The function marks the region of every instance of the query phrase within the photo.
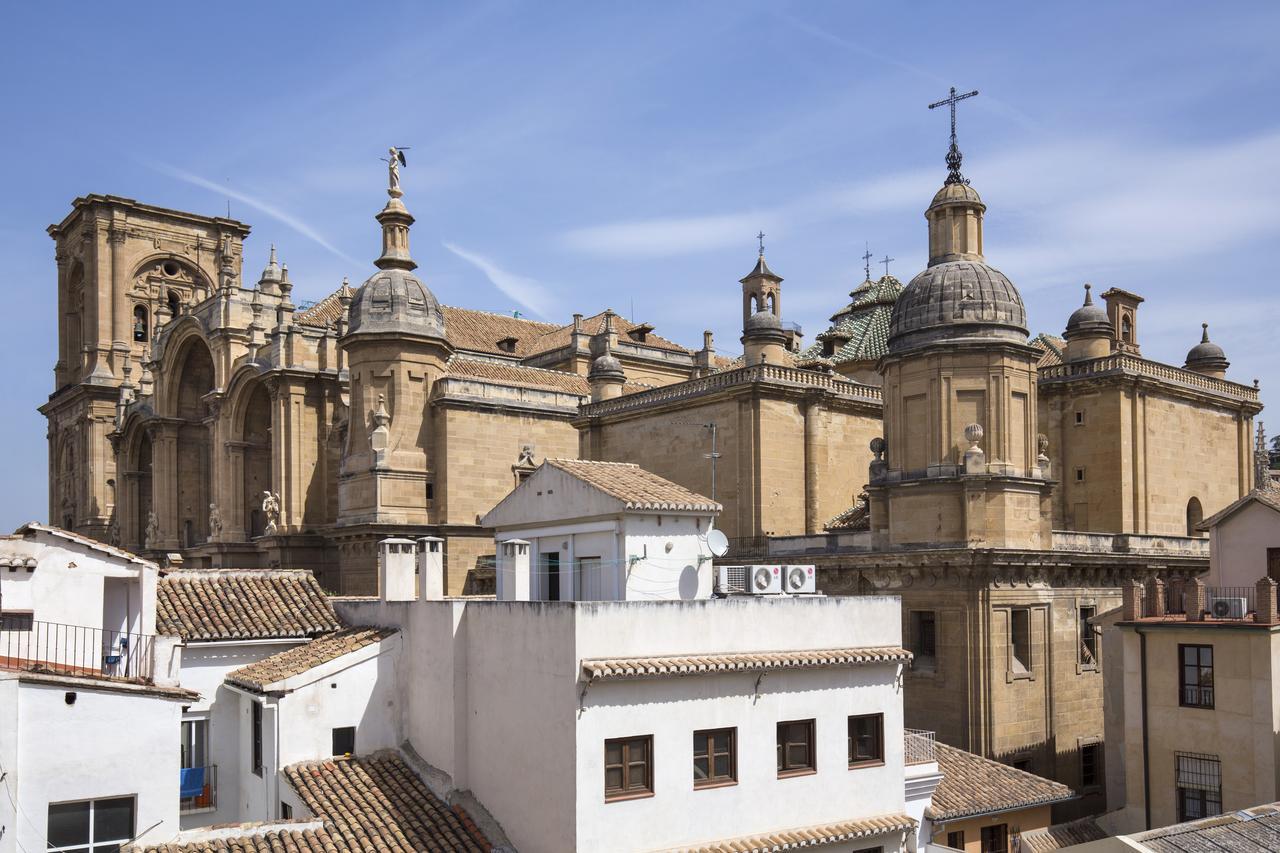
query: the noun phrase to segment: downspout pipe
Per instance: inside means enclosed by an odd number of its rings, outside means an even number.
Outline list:
[[[1145,829],[1151,829],[1151,818],[1149,756],[1148,709],[1147,652],[1146,635],[1139,625],[1134,628],[1139,637],[1140,649],[1141,722],[1143,775]]]

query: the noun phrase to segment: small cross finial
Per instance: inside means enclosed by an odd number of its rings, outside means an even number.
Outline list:
[[[864,255],[861,256],[864,261],[865,280],[870,281],[870,262],[873,256],[869,249],[869,245],[864,243]]]
[[[949,171],[945,184],[968,183],[963,177],[960,172],[962,156],[957,144],[956,133],[956,105],[959,101],[979,95],[977,90],[962,94],[958,96],[955,87],[950,87],[949,97],[929,105],[929,109],[945,106],[950,106],[950,144],[946,157],[946,161]]]
[[[764,254],[764,237],[767,235],[762,230],[756,235],[759,242],[759,254],[762,258]]]
[[[885,276],[887,277],[889,274],[889,263],[897,260],[890,257],[886,255],[880,262],[885,265]]]

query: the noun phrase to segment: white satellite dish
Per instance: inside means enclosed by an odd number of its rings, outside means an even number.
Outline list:
[[[707,545],[714,556],[719,557],[724,555],[728,551],[729,545],[728,539],[722,531],[712,528],[707,535]]]

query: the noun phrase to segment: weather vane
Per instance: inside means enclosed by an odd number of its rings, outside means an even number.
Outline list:
[[[756,235],[759,242],[759,254],[762,258],[764,254],[764,237],[767,235],[762,230]]]
[[[864,243],[864,255],[860,257],[864,260],[865,281],[870,281],[870,263],[873,256],[869,249],[869,244]]]
[[[963,94],[957,95],[955,87],[951,87],[949,97],[929,105],[929,109],[945,106],[950,106],[951,133],[950,138],[950,144],[946,158],[949,172],[944,184],[969,184],[960,173],[962,155],[957,145],[956,132],[956,105],[959,101],[976,96],[980,93],[976,90]]]
[[[886,253],[886,256],[879,262],[885,264],[885,276],[887,277],[889,274],[889,264],[897,259],[890,258]]]
[[[389,173],[389,181],[388,194],[395,199],[403,195],[399,183],[399,170],[401,166],[407,166],[407,162],[403,152],[410,149],[406,146],[391,146],[389,150],[389,157],[380,159],[388,163]]]

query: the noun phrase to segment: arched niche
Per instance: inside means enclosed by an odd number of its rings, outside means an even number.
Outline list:
[[[170,379],[171,387],[172,415],[180,422],[177,426],[177,444],[174,459],[176,470],[164,473],[175,485],[176,528],[167,532],[178,540],[180,547],[189,548],[206,541],[209,535],[208,522],[211,487],[211,452],[210,429],[205,420],[208,415],[206,397],[214,388],[214,363],[208,346],[200,337],[190,336],[181,343],[175,354],[175,367]]]
[[[1198,537],[1203,536],[1203,533],[1197,529],[1199,524],[1204,520],[1203,509],[1201,503],[1198,498],[1193,496],[1188,502],[1186,510],[1186,535],[1190,537]]]

